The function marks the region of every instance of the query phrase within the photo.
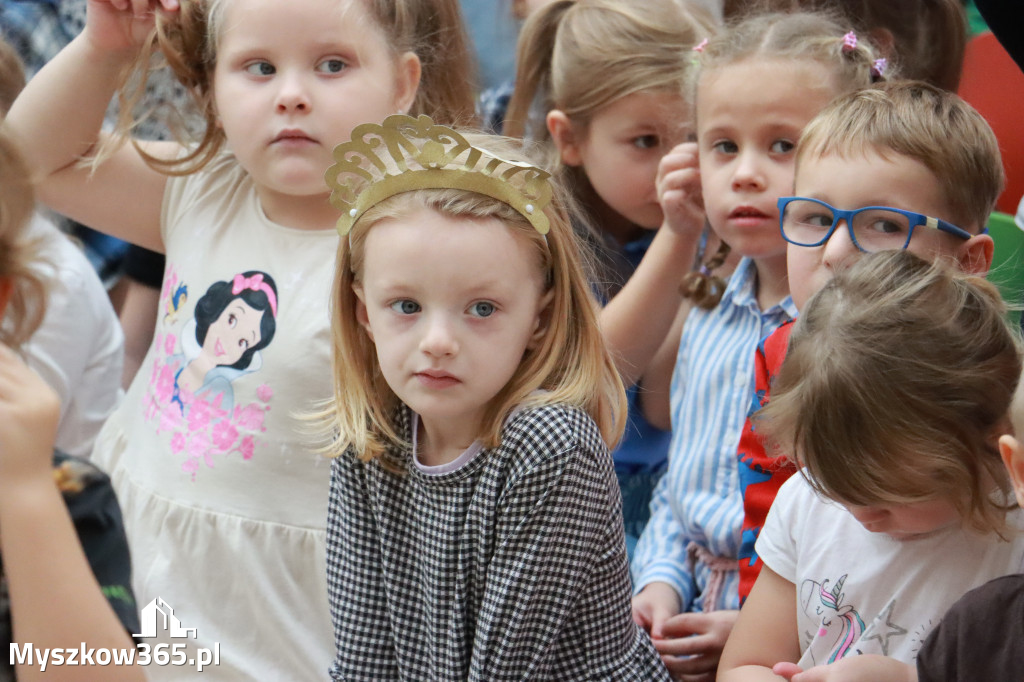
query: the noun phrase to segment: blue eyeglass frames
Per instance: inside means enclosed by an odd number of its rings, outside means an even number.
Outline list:
[[[840,210],[820,200],[803,197],[782,197],[777,202],[780,218],[780,229],[785,240],[798,246],[815,247],[825,244],[834,233],[840,221],[845,221],[851,240],[858,249],[864,252],[907,248],[915,228],[921,225],[947,233],[964,240],[971,239],[972,234],[948,222],[922,214],[897,208],[881,206],[870,206],[852,210]]]

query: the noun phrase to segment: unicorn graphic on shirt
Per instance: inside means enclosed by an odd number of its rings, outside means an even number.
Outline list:
[[[805,615],[818,622],[817,632],[804,634],[811,642],[807,648],[815,664],[832,663],[855,651],[854,646],[865,630],[865,625],[860,615],[852,605],[843,603],[845,595],[842,590],[848,576],[844,574],[829,587],[831,581],[827,578],[819,582],[808,579],[802,584],[800,592],[800,602]],[[827,653],[827,657],[821,656],[822,650]]]

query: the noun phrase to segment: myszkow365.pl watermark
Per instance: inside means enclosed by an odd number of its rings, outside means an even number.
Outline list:
[[[190,666],[201,672],[205,667],[220,665],[220,643],[216,641],[211,648],[194,648],[189,651],[186,642],[150,644],[142,641],[135,648],[115,649],[89,647],[84,642],[77,648],[37,648],[31,643],[10,643],[10,665],[38,665],[41,673],[51,666],[127,665]],[[173,609],[162,598],[158,597],[141,610],[142,632],[133,636],[139,638],[155,637],[162,629],[173,639],[196,638],[197,628],[185,628],[173,613]]]

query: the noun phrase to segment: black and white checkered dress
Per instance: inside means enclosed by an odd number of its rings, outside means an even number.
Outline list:
[[[594,422],[579,409],[556,405],[523,410],[506,423],[500,447],[482,452],[458,470],[430,476],[415,468],[410,450],[389,453],[404,465],[406,474],[389,473],[377,461],[362,463],[349,452],[333,462],[327,534],[328,586],[338,652],[330,677],[336,680],[668,680],[668,675],[645,633],[631,621],[629,580],[619,492],[610,457]],[[410,415],[406,409],[400,417],[399,432],[409,439]]]

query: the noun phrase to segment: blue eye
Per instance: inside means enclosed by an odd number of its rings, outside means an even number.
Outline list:
[[[494,304],[486,301],[480,301],[470,306],[469,310],[471,314],[477,317],[484,318],[491,316],[495,312],[496,308]]]
[[[734,154],[738,152],[738,145],[734,142],[730,140],[721,140],[716,142],[712,146],[712,150],[725,154]]]
[[[413,315],[421,310],[419,304],[412,300],[408,299],[401,299],[391,303],[389,307],[394,311],[403,315]]]
[[[255,76],[269,76],[276,73],[276,68],[268,62],[264,61],[256,61],[245,65],[244,70],[248,73]]]
[[[346,62],[341,59],[334,57],[323,60],[316,65],[316,70],[323,73],[334,74],[340,73],[347,68]]]
[[[770,149],[772,153],[783,154],[790,152],[795,148],[795,143],[789,140],[781,139],[782,140],[777,140],[772,143]]]

